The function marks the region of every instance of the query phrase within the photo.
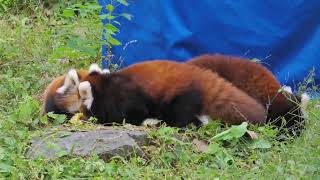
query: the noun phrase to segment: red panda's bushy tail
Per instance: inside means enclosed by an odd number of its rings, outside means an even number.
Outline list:
[[[226,81],[215,73],[210,72],[212,71],[207,71],[206,78],[201,78],[202,80],[202,93],[206,99],[204,99],[204,110],[213,118],[217,118],[223,121],[223,123],[230,124],[240,124],[245,121],[254,124],[264,124],[266,117],[266,111],[262,104],[238,88],[232,85],[230,82]]]

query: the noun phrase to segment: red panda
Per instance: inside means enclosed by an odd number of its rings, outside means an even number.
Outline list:
[[[88,76],[88,70],[77,70],[71,69],[67,74],[56,78],[48,85],[44,92],[43,97],[43,102],[42,115],[49,112],[53,112],[57,114],[61,114],[72,115],[80,110],[81,103],[80,98],[78,94],[78,86],[81,81],[84,77]]]
[[[114,73],[108,74],[102,74],[96,71],[90,72],[88,76],[79,84],[79,93],[84,106],[82,110],[86,116],[94,116],[98,119],[98,123],[109,123],[116,122],[121,123],[124,118],[126,122],[137,125],[140,125],[145,118],[155,118],[163,120],[170,126],[179,127],[184,127],[188,124],[193,122],[197,124],[198,116],[203,115],[207,115],[213,119],[217,119],[226,124],[239,124],[245,121],[255,124],[265,124],[265,109],[260,103],[213,72],[188,64],[162,60],[155,60],[140,63],[133,65]]]
[[[271,103],[271,105],[268,109],[268,120],[274,120],[284,115],[286,119],[291,116],[297,119],[296,116],[300,113],[296,103],[300,101],[293,101],[289,100],[282,94],[278,91],[281,87],[281,85],[271,72],[261,65],[241,58],[219,55],[203,55],[195,58],[186,63],[188,64],[195,65],[202,68],[211,70],[224,78],[256,100],[264,105]],[[70,70],[67,75],[56,78],[47,88],[44,95],[45,99],[44,106],[44,112],[48,112],[52,111],[56,113],[63,113],[71,115],[78,111],[81,103],[80,102],[79,95],[76,88],[79,83],[89,74],[87,70],[80,70],[76,73],[72,72],[75,70]],[[306,94],[302,94],[302,105],[305,107],[309,98]],[[294,121],[288,121],[285,127],[292,128],[292,126],[298,124]],[[90,71],[96,71],[100,73],[107,73],[100,70],[97,65],[93,69],[93,65]],[[277,126],[281,126],[281,121],[275,121]],[[295,97],[289,94],[293,99]],[[301,126],[304,123],[300,123]]]
[[[219,75],[255,99],[266,107],[268,111],[268,115],[267,120],[272,121],[277,126],[281,126],[282,121],[280,117],[284,117],[287,121],[285,127],[298,130],[302,128],[304,120],[301,116],[299,105],[301,101],[302,110],[306,108],[309,98],[307,94],[303,94],[300,98],[289,93],[280,92],[281,86],[280,82],[276,78],[269,70],[262,65],[239,57],[228,56],[216,54],[214,55],[204,55],[196,57],[188,61],[187,64],[194,65],[211,71]]]

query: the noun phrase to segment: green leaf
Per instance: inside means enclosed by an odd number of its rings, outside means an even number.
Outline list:
[[[206,151],[204,152],[211,155],[215,155],[216,158],[222,162],[226,164],[231,163],[229,162],[233,162],[233,158],[232,157],[226,150],[226,149],[221,146],[217,143],[211,142],[213,143],[210,143]]]
[[[18,116],[19,120],[23,120],[29,118],[31,118],[32,114],[32,109],[28,106],[29,104],[28,102],[27,104],[21,105],[19,108]]]
[[[10,145],[8,146],[13,146],[17,143],[16,139],[15,139],[12,137],[5,137],[4,140],[5,144]]]
[[[67,17],[71,17],[74,16],[74,10],[70,8],[66,8],[63,12],[63,16]]]
[[[213,137],[212,140],[227,140],[238,139],[244,135],[246,133],[248,124],[247,122],[243,122],[241,125],[235,126],[234,125],[229,129],[218,134]]]
[[[115,33],[109,29],[105,29],[105,32],[102,34],[105,36],[111,35],[115,35]]]
[[[17,109],[16,107],[16,112],[12,114],[11,118],[15,119],[17,121],[25,123],[31,123],[32,121],[33,116],[38,112],[39,104],[38,102],[31,97],[30,96],[26,96],[24,101],[20,103]]]
[[[109,36],[108,35],[107,40],[111,45],[116,45],[114,46],[121,45],[121,43],[116,39],[111,36]]]
[[[48,114],[47,112],[48,117],[52,118],[53,119],[53,123],[56,125],[64,123],[66,121],[66,117],[68,117],[64,114],[54,114],[53,112],[49,112]]]
[[[130,4],[125,0],[115,0],[118,2],[123,5],[128,6]]]
[[[109,12],[113,12],[114,8],[115,7],[111,4],[108,4],[106,7],[106,8]]]
[[[174,128],[170,127],[163,127],[158,130],[158,134],[163,136],[164,135],[173,135],[176,131]]]
[[[43,124],[48,124],[48,117],[44,115],[45,116],[41,116],[40,118],[40,122]]]
[[[3,160],[7,154],[3,148],[1,146],[0,148],[0,160]]]
[[[93,3],[86,6],[87,9],[97,10],[100,11],[101,10],[101,6],[97,4]]]
[[[207,150],[206,151],[207,154],[216,154],[217,152],[222,150],[219,144],[215,143],[210,143],[208,146]]]
[[[100,19],[107,19],[107,15],[109,14],[101,14],[103,15],[99,15]]]
[[[129,20],[131,20],[133,16],[131,14],[123,13],[122,12],[121,16]]]
[[[97,122],[97,118],[93,117],[90,117],[88,120],[88,122],[95,123]]]
[[[111,20],[116,18],[116,17],[109,14],[102,14],[104,15],[100,15],[100,19],[106,19]]]
[[[80,9],[83,9],[87,7],[83,5],[78,3],[79,4],[74,4],[72,7]]]
[[[113,32],[117,32],[120,30],[118,28],[113,25],[109,23],[108,22],[105,26],[105,28],[112,31]]]
[[[59,151],[58,150],[57,155],[58,157],[62,157],[68,155],[67,151],[63,150]]]
[[[12,171],[14,167],[4,163],[0,163],[0,172],[11,172]]]
[[[107,14],[107,19],[110,20],[117,18],[116,17],[109,14]]]
[[[232,156],[232,155],[229,154],[226,150],[222,149],[222,150],[217,152],[216,156],[218,160],[224,163],[224,165],[226,165],[232,163],[234,160]]]
[[[271,143],[269,141],[262,139],[254,141],[253,141],[252,145],[251,143],[249,147],[252,149],[267,149],[271,148]]]

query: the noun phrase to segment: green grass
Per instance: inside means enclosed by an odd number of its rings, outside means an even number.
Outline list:
[[[197,130],[191,129],[184,133],[177,133],[176,129],[165,127],[147,130],[153,139],[153,145],[144,148],[150,159],[135,157],[128,159],[117,157],[107,162],[103,161],[96,156],[85,158],[74,157],[70,158],[64,157],[51,161],[41,159],[35,160],[27,159],[25,155],[30,139],[52,125],[46,123],[45,118],[38,116],[41,107],[40,96],[46,86],[54,77],[65,72],[69,67],[86,68],[91,63],[100,58],[98,49],[94,46],[89,47],[94,51],[87,52],[83,50],[76,52],[72,50],[84,48],[81,44],[70,46],[70,41],[77,41],[81,42],[89,40],[93,42],[100,37],[99,32],[101,28],[99,21],[82,18],[70,20],[60,20],[56,18],[49,19],[39,16],[30,20],[23,17],[9,15],[0,19],[0,172],[0,177],[11,179],[50,179],[78,177],[104,179],[109,176],[118,179],[180,179],[184,178],[195,179],[213,179],[217,177],[224,179],[238,178],[247,179],[320,179],[320,127],[319,122],[320,110],[312,107],[318,102],[312,102],[309,109],[310,118],[307,123],[306,130],[301,137],[286,142],[277,142],[274,138],[274,131],[268,127],[259,128],[251,126],[248,128],[259,133],[260,144],[255,144],[257,148],[253,148],[253,142],[245,138],[236,138],[225,142],[211,139],[217,134],[225,130],[218,124],[213,122]],[[199,152],[190,142],[195,138],[204,140],[210,143],[206,152]],[[59,58],[69,58],[69,63],[58,63]]]

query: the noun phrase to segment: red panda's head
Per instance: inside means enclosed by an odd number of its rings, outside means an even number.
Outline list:
[[[80,70],[70,69],[65,75],[58,77],[51,82],[47,87],[43,95],[43,104],[42,115],[49,112],[53,112],[59,114],[73,115],[79,111],[82,105],[81,100],[78,89],[80,83],[87,79],[90,73],[94,72],[98,72],[100,74],[104,74],[109,73],[109,69],[101,70],[97,64],[92,64],[88,70]]]
[[[48,85],[43,95],[43,105],[42,114],[49,113],[47,112],[52,112],[60,114],[75,114],[79,110],[81,103],[79,99],[78,88],[79,83],[88,75],[88,70],[80,70],[70,69],[67,74],[56,78]]]

